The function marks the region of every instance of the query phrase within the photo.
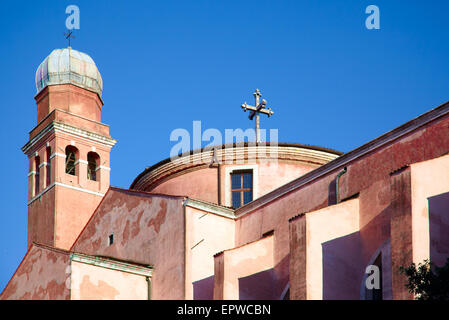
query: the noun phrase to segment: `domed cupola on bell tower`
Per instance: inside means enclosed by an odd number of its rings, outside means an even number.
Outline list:
[[[37,94],[48,85],[53,85],[70,83],[85,89],[95,92],[101,97],[103,87],[102,78],[97,68],[95,63],[89,55],[78,51],[70,47],[62,49],[54,49],[49,56],[41,63],[36,72],[36,82]]]
[[[101,75],[93,59],[88,55],[68,47],[64,49],[55,49],[50,54],[39,66],[36,72],[36,86],[37,92],[36,99],[38,106],[38,122],[51,112],[56,108],[63,110],[97,121],[101,121],[101,109],[103,104],[102,97],[103,83]]]
[[[70,47],[62,49],[54,49],[37,68],[35,80],[37,92],[35,96],[37,107],[37,125],[30,131],[29,140],[22,149],[29,159],[28,181],[29,185],[28,208],[28,246],[32,241],[65,249],[69,249],[109,187],[110,179],[110,152],[116,141],[109,136],[109,127],[101,122],[103,80],[94,60],[88,55]]]

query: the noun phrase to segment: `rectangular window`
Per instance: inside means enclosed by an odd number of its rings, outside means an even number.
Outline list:
[[[238,208],[249,202],[253,200],[253,177],[252,170],[246,170],[244,171],[233,171],[231,174],[231,183],[232,205],[233,208]]]

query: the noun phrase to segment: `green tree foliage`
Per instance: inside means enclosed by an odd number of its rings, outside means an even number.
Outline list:
[[[415,295],[416,299],[420,300],[449,301],[449,258],[448,258],[445,265],[441,267],[436,266],[428,260],[424,260],[424,262],[417,265],[413,262],[408,268],[400,267],[400,271],[408,277],[408,282],[406,285],[410,292]]]

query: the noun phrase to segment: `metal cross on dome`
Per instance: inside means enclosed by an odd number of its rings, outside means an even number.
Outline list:
[[[253,120],[254,116],[255,118],[256,142],[260,142],[260,118],[259,114],[261,113],[265,114],[269,117],[275,113],[270,109],[272,108],[266,108],[266,103],[267,103],[265,99],[262,99],[262,102],[259,103],[259,99],[261,96],[259,89],[255,89],[257,90],[252,94],[255,98],[255,106],[248,105],[246,102],[240,106],[243,108],[245,112],[248,110],[252,111],[251,112],[248,119]]]
[[[68,47],[71,47],[70,40],[72,38],[76,38],[74,37],[76,36],[72,35],[73,31],[68,31],[68,33],[64,33],[65,38],[68,40]]]

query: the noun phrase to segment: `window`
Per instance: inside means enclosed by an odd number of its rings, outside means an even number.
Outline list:
[[[46,186],[48,186],[50,185],[51,177],[51,158],[50,160],[51,154],[51,149],[52,148],[48,147],[46,149]]]
[[[231,182],[232,204],[232,208],[238,208],[249,202],[253,200],[253,176],[252,171],[235,171],[231,173]]]
[[[89,152],[87,156],[88,161],[87,172],[87,178],[90,180],[97,181],[97,171],[100,162],[98,154],[97,154],[94,152]]]
[[[66,156],[66,161],[65,166],[66,164],[66,169],[65,171],[67,174],[76,175],[76,170],[75,166],[77,158],[77,149],[74,147],[70,145],[68,146],[67,146],[65,150]]]
[[[114,240],[114,235],[112,234],[110,234],[108,238],[108,240],[109,246],[113,244]]]
[[[40,176],[40,172],[39,174],[40,168],[39,169],[40,163],[40,158],[41,157],[37,156],[35,158],[35,179],[34,183],[35,189],[35,194],[36,196],[39,192],[40,186],[39,187]]]

